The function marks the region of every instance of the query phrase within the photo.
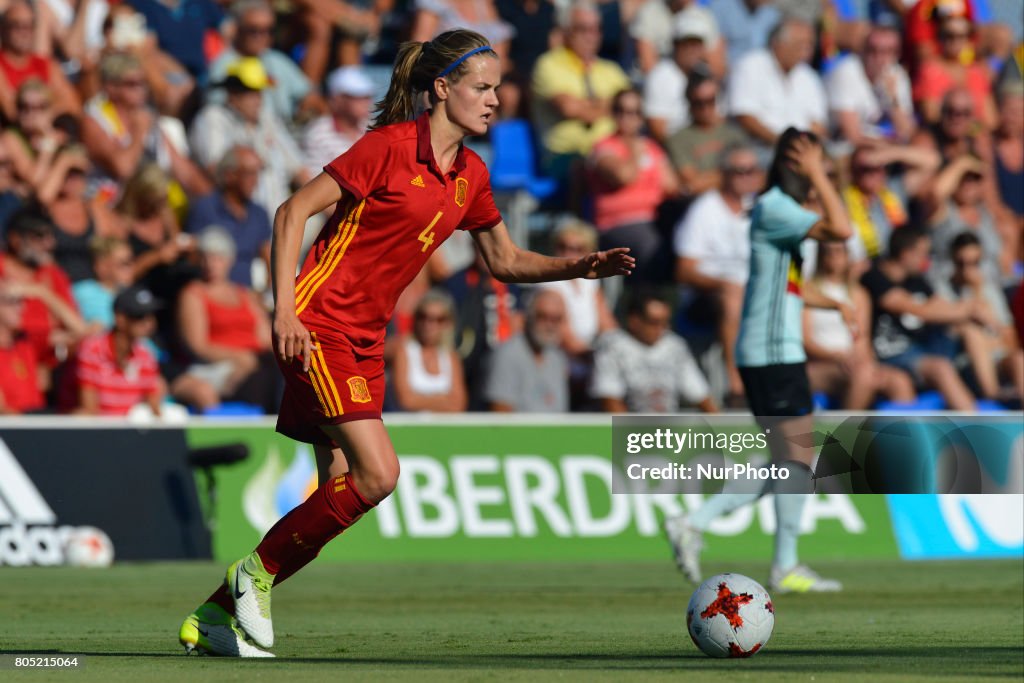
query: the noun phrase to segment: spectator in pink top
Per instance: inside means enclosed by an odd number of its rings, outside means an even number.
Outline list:
[[[921,116],[927,123],[936,123],[939,119],[943,98],[949,92],[957,87],[965,88],[971,95],[974,117],[988,129],[994,128],[996,123],[996,112],[990,86],[990,77],[985,67],[971,59],[967,61],[964,56],[970,54],[971,24],[965,17],[951,16],[942,20],[939,32],[939,54],[921,65],[913,86],[913,95]]]
[[[664,265],[657,257],[661,246],[661,239],[655,225],[657,209],[664,199],[678,192],[677,179],[664,150],[643,133],[642,94],[635,88],[621,91],[612,99],[612,113],[616,126],[615,132],[595,145],[587,162],[594,212],[594,223],[600,234],[601,250],[612,244],[629,247],[637,261],[636,276],[646,280],[660,279]]]

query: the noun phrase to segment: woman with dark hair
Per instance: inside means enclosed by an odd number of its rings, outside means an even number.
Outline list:
[[[804,239],[845,241],[852,233],[841,198],[827,174],[822,145],[814,134],[789,128],[779,138],[768,178],[768,189],[759,197],[751,216],[751,259],[735,358],[746,392],[748,403],[767,439],[773,462],[789,476],[753,486],[739,485],[707,501],[696,512],[666,520],[666,531],[681,571],[694,583],[700,580],[699,558],[703,533],[714,519],[752,502],[768,492],[774,493],[777,526],[770,582],[772,592],[820,592],[841,590],[838,582],[823,578],[797,560],[797,541],[803,507],[813,487],[811,465],[815,456],[813,446],[800,446],[793,437],[813,432],[812,406],[802,334],[802,311],[804,304],[819,308],[838,309],[848,326],[855,327],[856,314],[850,305],[803,288],[801,246]],[[820,206],[821,216],[809,207]]]
[[[611,113],[616,125],[614,133],[595,144],[587,163],[592,193],[595,225],[599,233],[600,249],[615,244],[628,245],[638,264],[638,274],[646,280],[661,279],[667,275],[668,263],[664,256],[660,235],[655,224],[658,207],[666,197],[678,192],[678,181],[665,153],[655,141],[643,133],[643,98],[638,88],[621,90],[611,100]]]
[[[387,95],[380,104],[373,129],[293,195],[276,212],[272,250],[275,308],[273,323],[274,348],[286,387],[276,427],[281,433],[314,446],[321,486],[304,502],[276,523],[251,554],[231,565],[221,586],[183,623],[178,636],[185,648],[232,656],[266,657],[274,640],[271,616],[271,588],[311,562],[324,546],[393,492],[399,473],[399,461],[381,417],[384,388],[383,347],[386,327],[397,299],[435,251],[456,229],[469,230],[491,273],[503,282],[538,282],[582,277],[595,278],[629,274],[634,263],[623,248],[572,258],[548,257],[519,248],[512,241],[491,196],[488,172],[480,158],[462,144],[467,136],[485,134],[496,113],[501,67],[494,50],[482,35],[462,29],[445,32],[428,42],[406,42],[399,50]],[[305,221],[334,204],[336,208],[295,277]],[[416,117],[417,103],[428,101],[429,110]]]
[[[803,312],[805,350],[808,356],[807,371],[811,390],[839,398],[838,407],[848,411],[867,410],[879,393],[895,403],[910,403],[916,399],[912,378],[899,368],[879,363],[872,350],[870,335],[854,335],[837,311],[808,307]],[[858,329],[869,330],[872,318],[870,297],[855,277],[847,245],[836,240],[819,243],[815,274],[804,286],[834,300],[846,302],[852,306],[858,317]]]
[[[991,91],[989,71],[983,65],[974,61],[973,56],[966,62],[964,56],[973,54],[970,44],[972,33],[972,23],[965,17],[951,16],[943,19],[939,26],[939,53],[921,65],[914,82],[914,99],[921,117],[930,125],[939,121],[943,97],[954,88],[963,87],[971,94],[973,120],[986,129],[994,128],[997,121],[995,106]]]

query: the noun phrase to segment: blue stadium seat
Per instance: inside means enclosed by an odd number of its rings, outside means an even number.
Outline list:
[[[490,168],[490,177],[493,190],[513,192],[523,190],[538,200],[543,200],[553,195],[557,189],[557,183],[554,179],[537,176],[533,136],[528,121],[520,119],[514,119],[495,123],[490,128],[490,137],[493,150],[493,158]]]
[[[875,406],[875,410],[882,412],[896,413],[911,412],[922,412],[944,410],[946,407],[945,401],[939,392],[932,391],[920,393],[915,401],[906,403],[891,401],[881,401]]]
[[[836,403],[826,392],[815,392],[812,397],[815,410],[829,410],[837,408]]]
[[[998,401],[989,399],[978,399],[976,402],[977,410],[980,412],[1002,412],[1008,410],[1003,404]]]
[[[264,415],[262,408],[260,406],[243,402],[224,402],[218,406],[208,409],[202,413],[206,417],[229,418],[253,418],[260,417]]]

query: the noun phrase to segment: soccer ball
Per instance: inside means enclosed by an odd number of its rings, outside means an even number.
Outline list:
[[[74,529],[68,537],[64,547],[65,559],[67,564],[72,566],[97,568],[110,566],[114,558],[114,550],[112,542],[105,532],[95,527],[83,526]]]
[[[691,598],[687,610],[687,628],[693,641],[701,651],[709,656],[719,658],[743,658],[755,655],[767,642],[774,627],[774,609],[770,596],[762,586],[748,577],[738,574],[726,573],[711,577],[698,587]]]

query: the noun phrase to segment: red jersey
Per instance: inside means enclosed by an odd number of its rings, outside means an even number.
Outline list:
[[[59,327],[59,323],[55,320],[43,300],[33,297],[26,297],[22,308],[21,329],[33,346],[38,360],[49,367],[54,367],[57,362],[49,337],[52,331]],[[52,291],[66,304],[74,310],[78,310],[72,291],[70,280],[61,267],[55,264],[50,264],[34,270],[33,282],[43,285]],[[0,252],[0,277],[5,277],[7,255]]]
[[[45,401],[38,382],[36,353],[31,343],[24,338],[17,338],[10,348],[0,348],[0,394],[7,410],[12,413],[22,413],[33,410],[37,410],[45,406]]]
[[[17,91],[20,86],[30,79],[35,78],[48,85],[50,78],[49,63],[44,57],[35,54],[29,55],[22,66],[15,65],[7,56],[4,51],[0,51],[0,68],[11,87],[12,91]]]
[[[148,396],[158,390],[160,378],[157,361],[147,347],[140,341],[135,344],[129,358],[123,367],[118,365],[113,346],[113,332],[91,336],[83,340],[77,355],[76,377],[78,386],[92,387],[97,391],[100,415],[125,416],[133,406],[146,400]]]
[[[365,355],[380,355],[386,328],[398,298],[434,252],[456,229],[470,230],[491,228],[502,221],[491,194],[489,175],[483,161],[473,152],[461,146],[450,172],[442,174],[433,156],[427,113],[416,120],[387,126],[367,133],[346,152],[323,169],[346,193],[310,250],[296,282],[296,310],[301,322],[321,336],[340,332],[356,350]]]

